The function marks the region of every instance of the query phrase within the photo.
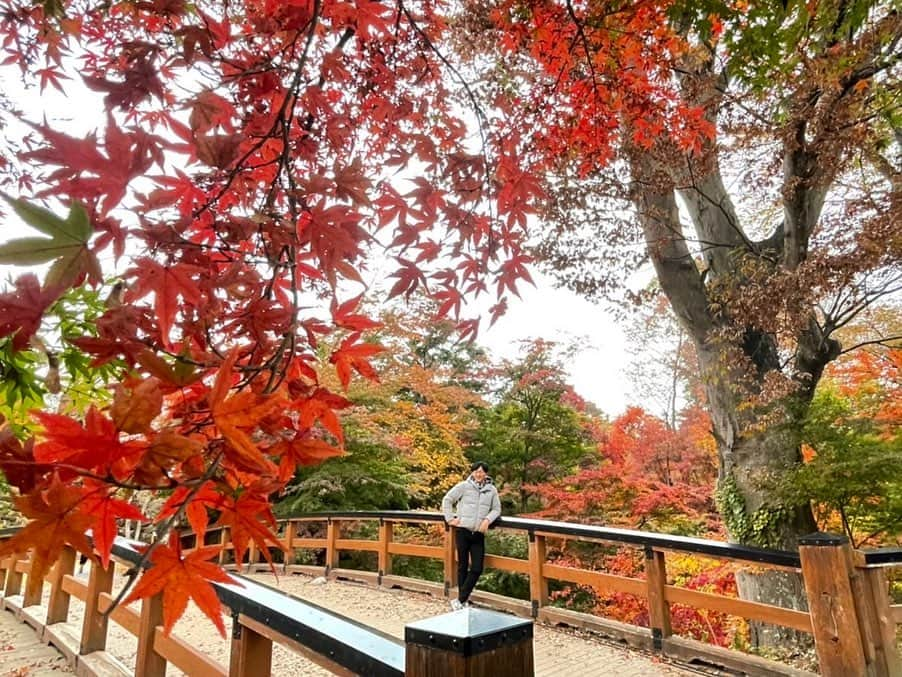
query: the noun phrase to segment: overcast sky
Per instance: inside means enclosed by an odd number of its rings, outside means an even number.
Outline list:
[[[478,342],[498,357],[515,357],[522,341],[534,338],[542,338],[565,343],[582,338],[584,346],[568,365],[571,382],[579,394],[610,415],[621,413],[628,402],[629,384],[626,374],[627,360],[623,334],[610,312],[579,297],[571,291],[555,288],[551,279],[534,270],[532,274],[537,286],[523,284],[520,288],[522,298],[509,297],[509,311],[489,329],[487,316],[483,320]],[[95,130],[103,118],[100,98],[86,90],[83,96],[67,98],[50,87],[40,96],[36,90],[25,91],[14,70],[0,67],[0,90],[22,109],[33,122],[50,121],[55,129],[74,136],[83,135]],[[0,237],[5,240],[26,233],[22,226],[7,222],[3,226]],[[3,280],[21,273],[9,266],[0,266]],[[3,135],[14,130],[0,130]]]

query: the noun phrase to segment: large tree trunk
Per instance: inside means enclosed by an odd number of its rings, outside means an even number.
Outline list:
[[[775,482],[800,461],[799,420],[820,373],[811,374],[805,393],[795,393],[793,406],[782,406],[782,418],[776,417],[780,403],[772,403],[766,419],[749,402],[761,394],[766,377],[781,369],[775,338],[750,328],[739,341],[726,341],[720,332],[729,326],[735,336],[735,319],[712,311],[705,278],[688,248],[679,216],[672,173],[648,153],[640,152],[632,157],[634,203],[637,207],[648,250],[662,288],[680,322],[694,342],[707,394],[707,402],[719,455],[718,504],[731,540],[746,545],[794,550],[800,537],[817,530],[809,505],[788,505],[776,498]],[[718,177],[706,180],[708,201],[714,195],[724,208],[712,210],[705,207],[705,201],[692,199],[699,191],[685,191],[684,201],[689,207],[702,240],[726,244],[705,251],[710,274],[728,275],[737,258],[731,252],[744,245],[739,238],[735,215]],[[755,572],[747,570],[736,577],[741,598],[796,609],[808,608],[801,577],[791,572]],[[755,646],[778,646],[799,637],[795,632],[754,623],[751,640]],[[706,171],[716,173],[716,164],[708,166]]]

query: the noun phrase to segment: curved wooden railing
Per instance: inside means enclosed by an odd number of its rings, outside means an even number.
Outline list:
[[[751,548],[714,541],[594,526],[516,518],[501,518],[496,528],[525,533],[529,543],[527,559],[487,555],[485,566],[529,576],[530,602],[477,592],[474,600],[546,622],[586,627],[680,660],[701,661],[750,674],[800,674],[775,662],[674,636],[670,616],[672,603],[715,611],[813,633],[823,675],[867,675],[900,677],[902,669],[895,643],[896,624],[902,623],[902,608],[890,604],[885,570],[902,565],[902,549],[851,551],[843,539],[818,534],[803,542],[798,553]],[[27,559],[8,558],[0,563],[5,606],[19,614],[79,666],[79,674],[109,674],[111,658],[104,653],[109,619],[137,637],[137,675],[164,675],[167,661],[187,674],[220,675],[266,675],[272,642],[283,644],[339,672],[370,675],[404,675],[405,645],[355,622],[239,576],[235,585],[217,585],[217,592],[233,620],[230,666],[222,666],[176,637],[162,635],[160,597],[144,601],[140,611],[120,606],[107,613],[112,605],[112,570],[92,566],[87,584],[74,576],[75,552],[67,550],[45,580],[50,584],[49,603],[39,611],[40,595],[22,596],[22,581],[31,568]],[[401,512],[344,512],[302,515],[280,522],[280,540],[285,553],[281,570],[361,580],[377,585],[419,589],[446,596],[455,583],[453,532],[437,513]],[[764,569],[801,571],[811,604],[811,611],[793,610],[680,587],[667,582],[667,555],[674,552],[689,553]],[[549,606],[548,587],[551,580],[587,585],[601,590],[628,593],[648,601],[649,629]],[[548,541],[572,539],[638,548],[644,553],[644,577],[634,578],[553,563],[545,557]],[[393,575],[392,564],[396,556],[426,557],[442,562],[443,582],[439,584]],[[267,566],[253,546],[242,563],[230,562],[231,545],[227,528],[208,531],[204,543],[221,543],[223,565],[251,570]],[[442,545],[404,542],[399,526],[437,523]],[[62,636],[71,595],[85,601],[81,637]],[[341,552],[372,552],[377,564],[374,572],[339,568]],[[131,543],[118,538],[113,558],[129,568],[140,560]],[[366,521],[378,523],[374,539],[352,538],[342,531]],[[313,551],[324,563],[320,566],[294,564],[297,552]],[[183,539],[187,549],[196,545],[191,534]],[[320,535],[307,534],[318,523]]]
[[[526,534],[529,544],[527,560],[487,554],[485,567],[527,575],[531,595],[528,603],[478,591],[472,597],[478,602],[554,624],[565,624],[594,630],[639,647],[686,661],[704,661],[730,669],[763,674],[793,672],[772,661],[675,636],[671,625],[671,604],[715,611],[813,634],[824,674],[850,675],[858,673],[902,677],[896,641],[896,624],[902,624],[902,605],[892,606],[885,569],[902,566],[902,548],[852,552],[844,538],[817,534],[804,541],[798,553],[757,548],[711,540],[555,521],[503,517],[492,527]],[[286,555],[282,570],[360,580],[371,584],[419,589],[446,596],[457,583],[453,529],[445,527],[441,546],[397,541],[394,528],[401,525],[444,523],[441,513],[372,511],[306,514],[280,521],[279,536]],[[785,608],[668,584],[666,553],[688,553],[756,568],[801,572],[812,604],[810,611]],[[650,628],[638,627],[549,605],[548,587],[551,580],[590,586],[606,592],[625,592],[647,600]],[[644,552],[644,578],[626,577],[600,571],[560,565],[546,560],[548,539],[569,539],[634,547]],[[442,585],[393,575],[392,558],[396,556],[425,557],[443,562],[444,581]],[[338,562],[342,552],[376,552],[377,567],[374,571],[341,569]],[[344,525],[378,522],[376,539],[348,538],[342,532]],[[314,550],[322,554],[323,566],[293,565],[295,551]],[[251,570],[269,567],[253,547],[242,565]],[[231,548],[227,530],[208,534],[206,543],[221,543],[226,554]],[[836,627],[838,605],[853,611],[845,616],[848,627]],[[312,523],[319,523],[324,534],[316,538],[301,534]]]

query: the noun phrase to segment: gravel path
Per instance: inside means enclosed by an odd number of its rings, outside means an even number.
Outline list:
[[[415,592],[374,588],[365,585],[319,579],[301,575],[281,576],[276,583],[271,575],[259,573],[249,577],[268,585],[277,585],[282,591],[336,611],[401,639],[406,623],[449,612],[446,601]],[[537,624],[535,631],[536,674],[545,677],[570,677],[612,675],[619,677],[683,677],[694,674],[649,655],[605,642],[587,633],[567,631]],[[227,667],[230,642],[218,635],[210,622],[192,604],[172,633]],[[276,644],[273,653],[273,674],[279,676],[329,676],[331,672]],[[107,650],[133,671],[137,645],[135,638],[116,624],[110,623]],[[73,597],[70,609],[73,631],[78,632],[84,605]],[[0,675],[44,675],[46,669],[57,670],[57,664],[34,666],[45,671],[10,673],[5,671],[4,660]],[[24,641],[11,635],[2,634],[0,638],[0,648]],[[34,634],[30,627],[18,622],[7,612],[2,613],[21,628],[15,632]],[[225,615],[226,637],[230,637],[232,619]],[[0,627],[3,633],[13,632],[5,618]],[[170,666],[166,675],[183,674]],[[117,576],[116,588],[121,581]]]

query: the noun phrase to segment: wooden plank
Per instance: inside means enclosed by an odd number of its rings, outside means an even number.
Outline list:
[[[645,565],[648,607],[649,607],[649,618],[656,650],[660,648],[659,644],[662,639],[671,635],[672,631],[670,607],[666,597],[666,567],[664,553],[646,547],[645,554]]]
[[[166,671],[166,659],[155,650],[156,631],[163,622],[163,611],[162,592],[142,600],[137,637],[138,645],[135,667],[136,677],[165,677]]]
[[[132,635],[137,636],[140,628],[140,615],[138,611],[130,607],[120,604],[108,614],[108,618],[116,623]],[[113,597],[107,593],[100,593],[98,606],[100,613],[106,613],[112,605],[113,601]]]
[[[230,653],[229,677],[255,677],[259,675],[270,675],[272,668],[272,640],[261,635],[252,629],[239,623],[233,628]]]
[[[57,562],[54,566],[50,578],[51,587],[46,620],[47,625],[66,622],[68,618],[70,596],[63,586],[63,579],[74,574],[76,554],[75,550],[67,546],[62,551]]]
[[[570,540],[579,542],[596,543],[619,547],[630,547],[638,549],[644,546],[640,543],[632,543],[623,541],[583,536],[546,532],[537,529],[535,533],[546,537],[565,541]],[[738,564],[748,566],[751,562],[745,558],[734,558],[717,554],[704,554],[698,556],[717,561],[735,562]],[[800,572],[799,567],[768,563],[759,565],[770,569],[783,571]],[[688,552],[685,550],[665,547],[655,544],[654,549],[665,553],[671,552],[685,556]]]
[[[799,549],[820,670],[825,677],[841,677],[867,674],[865,655],[850,580],[850,573],[847,553],[848,543],[846,539],[825,534],[801,539]]]
[[[902,677],[902,657],[896,646],[896,625],[892,621],[888,581],[884,570],[880,568],[861,568],[855,570],[863,588],[863,594],[870,614],[868,620],[871,625],[871,633],[874,643],[874,663],[877,675],[889,677]]]
[[[543,570],[546,564],[546,537],[529,533],[529,562],[530,594],[532,609],[532,617],[536,617],[540,608],[546,606],[548,601],[548,582]]]
[[[444,559],[444,547],[430,546],[417,544],[393,542],[389,546],[389,550],[390,554],[425,557],[440,559]]]
[[[340,534],[340,525],[335,521],[330,519],[327,524],[325,567],[327,574],[329,570],[338,566],[339,558],[339,552],[336,547],[336,542]]]
[[[296,524],[289,519],[285,524],[285,529],[283,539],[282,541],[284,546],[283,569],[283,573],[285,572],[288,565],[294,563],[296,558],[294,541],[296,533]]]
[[[896,624],[902,624],[902,605],[891,605],[890,609],[893,621]]]
[[[238,619],[243,628],[249,628],[259,635],[288,648],[297,653],[302,655],[312,662],[323,667],[336,675],[344,677],[353,677],[354,674],[326,657],[314,652],[304,645],[273,630],[267,626],[241,614]],[[266,673],[251,673],[261,675]]]
[[[649,629],[631,625],[621,622],[567,609],[546,606],[539,610],[537,620],[554,625],[558,624],[588,630],[644,650],[652,650],[652,638]]]
[[[327,539],[323,538],[295,538],[293,541],[293,545],[295,549],[322,549],[327,547]]]
[[[805,612],[759,603],[669,585],[665,587],[664,597],[667,602],[698,608],[713,610],[752,620],[762,621],[806,632],[812,632],[812,623],[811,616]]]
[[[380,577],[384,575],[390,575],[392,571],[392,560],[389,550],[389,546],[393,539],[394,527],[392,521],[382,521],[379,526],[378,555],[378,573]]]
[[[817,675],[779,662],[681,637],[672,636],[663,640],[663,651],[664,655],[690,665],[699,664],[722,670],[716,674],[733,674],[766,677],[817,677]]]
[[[79,579],[73,575],[67,575],[63,577],[62,584],[63,590],[71,596],[83,601],[86,599],[87,591],[87,585]]]
[[[114,572],[114,566],[111,562],[105,570],[98,561],[93,561],[91,565],[88,583],[85,587],[85,595],[83,599],[85,604],[80,645],[80,653],[85,654],[105,650],[108,627],[108,616],[101,614],[101,598],[105,593],[108,597],[112,587]]]
[[[4,597],[12,597],[20,594],[23,577],[22,571],[18,569],[19,559],[15,556],[11,556],[11,560],[8,564],[7,572],[4,591]]]
[[[589,585],[596,588],[608,591],[629,593],[644,598],[647,593],[645,581],[637,579],[602,573],[600,572],[573,568],[550,564],[546,564],[544,568],[544,574],[548,578],[580,584]]]
[[[338,550],[351,551],[362,551],[379,552],[379,542],[374,540],[354,539],[336,539],[335,546]]]
[[[529,564],[528,560],[503,556],[493,555],[485,555],[484,562],[484,566],[506,571],[529,574]]]
[[[226,668],[216,661],[195,649],[185,641],[175,636],[165,637],[162,627],[156,627],[154,639],[154,650],[174,666],[188,675],[198,675],[224,677],[229,674]]]

